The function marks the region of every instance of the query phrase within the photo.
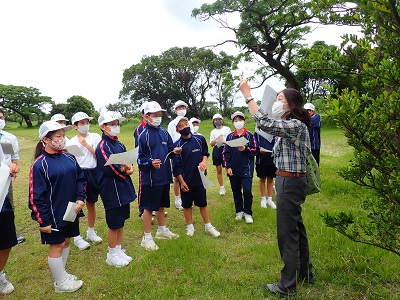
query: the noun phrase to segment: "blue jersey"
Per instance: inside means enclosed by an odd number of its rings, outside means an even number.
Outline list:
[[[313,114],[311,117],[311,121],[312,123],[310,129],[309,127],[309,132],[311,147],[312,150],[319,150],[321,141],[320,139],[320,135],[321,119],[319,114]]]
[[[226,144],[224,146],[223,153],[223,157],[224,167],[232,169],[233,176],[240,177],[253,177],[254,169],[254,158],[258,151],[258,147],[257,142],[254,137],[252,133],[244,129],[244,131],[240,136],[236,130],[227,136],[226,141],[237,139],[241,137],[246,138],[249,142],[245,147],[245,151],[239,151],[237,147],[231,147]]]
[[[198,170],[198,166],[203,159],[204,156],[209,156],[208,148],[207,143],[204,137],[201,135],[190,134],[192,135],[189,139],[185,139],[182,137],[174,143],[174,147],[182,147],[182,152],[174,157],[173,162],[173,173],[175,177],[182,173],[184,180],[189,187],[201,186],[202,182]]]
[[[85,201],[86,180],[82,170],[73,155],[69,153],[60,151],[55,154],[50,154],[43,150],[41,154],[35,160],[30,169],[29,194],[29,207],[32,211],[31,215],[33,220],[38,221],[41,227],[45,227],[50,225],[54,228],[66,226],[69,222],[62,220],[69,202],[75,202],[78,200]]]
[[[119,164],[112,164],[104,166],[111,154],[126,152],[126,149],[124,145],[118,141],[118,138],[112,138],[103,133],[101,142],[98,145],[95,152],[97,163],[97,172],[100,195],[102,199],[105,209],[110,209],[122,206],[128,204],[136,199],[136,195],[132,181],[130,177],[126,172],[122,172]]]
[[[275,143],[275,137],[273,138],[271,142],[270,142],[258,133],[254,133],[254,138],[256,139],[258,146],[258,150],[261,150],[260,149],[261,147],[267,150],[272,151]],[[257,165],[262,164],[273,164],[272,152],[269,152],[262,154],[258,151],[258,152],[256,158],[256,163]]]
[[[143,120],[135,129],[133,134],[134,136],[135,144],[135,148],[138,147],[138,140],[140,135],[145,128],[146,126],[146,124]]]
[[[170,158],[174,158],[173,147],[173,143],[170,134],[160,126],[156,127],[146,124],[146,127],[140,135],[139,138],[138,163],[139,169],[141,173],[141,185],[146,186],[160,186],[172,183],[172,176]],[[161,159],[161,167],[158,169],[153,168],[152,161],[156,159]]]

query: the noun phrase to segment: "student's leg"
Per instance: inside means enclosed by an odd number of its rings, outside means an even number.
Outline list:
[[[142,217],[143,221],[143,229],[145,233],[151,233],[151,229],[152,215],[152,211],[145,209],[144,209]]]
[[[165,211],[164,207],[160,207],[158,211],[156,211],[156,217],[159,228],[161,226],[165,226]]]
[[[96,212],[95,203],[87,202],[86,203],[87,210],[88,226],[90,228],[94,228],[95,220],[96,216]]]
[[[205,224],[206,224],[210,223],[210,219],[209,214],[208,206],[204,206],[206,207],[200,207],[199,210],[200,208],[200,213],[202,217]]]
[[[3,269],[4,271],[4,268],[9,257],[10,251],[11,253],[11,248],[7,248],[7,249],[0,250],[0,273]]]
[[[58,244],[50,244],[50,248],[48,254],[48,264],[54,279],[57,285],[59,285],[63,283],[67,278],[67,274],[65,271],[65,269],[62,257],[62,252],[65,246],[65,242]]]
[[[273,191],[274,183],[274,178],[270,177],[267,177],[267,191],[268,197],[272,197],[273,193],[274,189]],[[265,197],[265,192],[264,195]]]
[[[193,224],[192,215],[192,209],[191,207],[189,208],[184,208],[184,214],[185,220],[187,225],[192,224]]]
[[[243,210],[245,214],[252,215],[252,205],[253,201],[252,188],[252,178],[250,177],[243,177],[241,178],[240,178],[243,191]]]
[[[266,178],[259,178],[260,189],[260,193],[262,198],[265,198],[266,194]]]
[[[222,167],[223,166],[219,165],[217,166],[216,167],[217,175],[217,179],[220,186],[223,186],[223,182]]]
[[[108,232],[108,244],[109,248],[115,248],[117,244],[118,240],[118,230],[120,229],[110,229],[109,227]]]
[[[242,190],[241,181],[241,177],[229,176],[230,183],[233,195],[235,207],[235,211],[236,213],[240,213],[244,211],[243,204],[243,200],[242,193],[241,188]]]
[[[174,178],[173,187],[175,198],[175,206],[178,210],[182,210],[183,209],[182,204],[182,202],[180,194],[180,188],[179,181],[175,176]]]

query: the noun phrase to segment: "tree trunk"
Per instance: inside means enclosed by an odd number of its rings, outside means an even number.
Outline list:
[[[26,123],[28,128],[32,128],[33,126],[31,120],[30,121],[30,116],[27,114],[21,114],[21,115]]]

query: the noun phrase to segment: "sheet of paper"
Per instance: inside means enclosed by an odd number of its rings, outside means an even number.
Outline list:
[[[255,132],[266,139],[267,140],[271,143],[273,139],[274,136],[270,134],[265,132],[256,126],[255,128]]]
[[[274,151],[266,149],[262,147],[260,147],[260,151],[267,152],[273,153],[272,152]]]
[[[238,139],[227,141],[225,142],[228,146],[233,147],[243,146],[247,144],[249,141],[245,138],[243,137],[241,137]]]
[[[11,181],[10,170],[8,166],[4,163],[1,163],[0,161],[1,166],[0,164],[0,210],[2,209],[5,199],[6,196],[9,190],[9,188]]]
[[[82,150],[81,150],[79,146],[75,145],[70,145],[66,147],[67,151],[72,154],[76,157],[80,157],[85,155],[84,154]]]
[[[8,142],[0,142],[1,146],[3,150],[4,154],[8,154],[12,155],[15,154],[12,144]]]
[[[111,154],[108,160],[105,164],[105,166],[112,164],[127,164],[127,165],[136,163],[137,161],[138,151],[138,147],[137,147],[132,150],[121,153],[115,154]]]
[[[210,187],[214,186],[213,182],[210,181],[205,175],[205,171],[201,171],[199,165],[198,168],[202,182],[205,189],[206,189]]]
[[[69,202],[67,208],[63,217],[63,219],[64,221],[73,222],[75,221],[77,214],[75,211],[77,206],[78,205],[74,202]]]
[[[217,140],[216,141],[216,145],[218,148],[222,146],[224,141],[224,138],[222,137]]]

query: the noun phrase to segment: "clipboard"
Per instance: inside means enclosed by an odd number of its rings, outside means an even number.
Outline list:
[[[4,154],[7,154],[11,155],[15,154],[14,149],[11,143],[9,142],[0,142],[0,144],[3,150]]]

